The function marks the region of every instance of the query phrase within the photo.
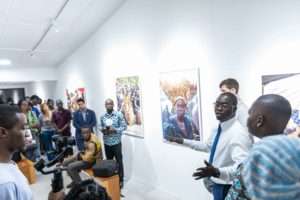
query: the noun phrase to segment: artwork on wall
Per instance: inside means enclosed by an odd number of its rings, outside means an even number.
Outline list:
[[[286,74],[272,75],[268,75],[262,76],[262,80],[263,94],[277,94],[283,96],[288,99],[291,104],[292,108],[292,115],[290,120],[285,131],[286,133],[290,133],[294,131],[296,127],[300,126],[300,88],[298,85],[300,81],[300,73],[296,73],[292,74]]]
[[[67,105],[69,110],[73,112],[74,112],[79,109],[79,107],[77,103],[77,100],[80,98],[84,98],[82,99],[86,100],[85,88],[78,88],[76,89],[66,89]]]
[[[168,72],[160,74],[160,98],[161,110],[163,133],[163,138],[166,139],[169,137],[176,137],[193,140],[202,140],[201,109],[200,104],[199,81],[199,74],[197,69],[192,70],[187,70]]]
[[[140,86],[139,77],[137,76],[131,76],[129,77],[123,77],[117,78],[116,83],[116,87],[117,107],[118,111],[122,112],[125,118],[126,122],[128,126],[126,131],[125,132],[126,134],[139,137],[144,137],[143,128],[143,122],[141,106],[141,99]]]

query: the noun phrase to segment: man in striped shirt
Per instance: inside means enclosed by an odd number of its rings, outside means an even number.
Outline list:
[[[122,189],[123,185],[123,180],[124,172],[123,165],[122,150],[121,139],[123,131],[125,131],[127,127],[127,125],[122,113],[114,111],[114,103],[112,99],[107,99],[105,102],[106,111],[107,111],[105,114],[100,117],[100,129],[103,134],[104,143],[105,147],[105,151],[107,159],[113,159],[115,158],[119,166],[120,186]]]
[[[255,199],[252,194],[254,190],[261,189],[264,182],[260,177],[256,179],[258,177],[252,176],[254,173],[247,171],[247,180],[241,172],[248,168],[254,163],[253,161],[259,161],[259,156],[254,156],[257,157],[253,160],[253,154],[257,154],[257,147],[266,140],[275,136],[283,134],[283,132],[290,118],[291,114],[291,106],[289,102],[284,97],[277,95],[271,94],[269,95],[264,95],[258,98],[253,104],[249,111],[249,115],[247,123],[248,131],[253,135],[263,139],[259,143],[254,145],[254,148],[250,152],[249,158],[239,166],[234,179],[233,184],[228,193],[225,200],[246,200]],[[249,183],[254,180],[255,177],[254,185],[250,186]],[[261,155],[265,152],[258,152],[259,155]],[[272,183],[268,183],[266,187],[268,187]],[[272,163],[272,165],[276,165],[276,163]],[[277,157],[276,153],[273,154]],[[250,178],[249,174],[252,174]],[[268,199],[267,197],[262,199]],[[246,179],[248,183],[245,182]]]

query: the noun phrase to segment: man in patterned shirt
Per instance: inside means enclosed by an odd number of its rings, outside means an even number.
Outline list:
[[[291,106],[287,99],[278,95],[271,94],[267,95],[264,95],[258,98],[253,104],[249,111],[249,115],[247,123],[248,131],[255,136],[263,139],[260,141],[263,141],[271,136],[283,134],[285,128],[290,118],[291,114]],[[251,199],[247,189],[249,185],[244,183],[245,182],[241,172],[244,170],[246,160],[240,164],[236,172],[233,182],[232,186],[229,191],[225,199],[226,200],[249,200]]]
[[[115,158],[119,166],[120,185],[121,189],[123,187],[123,183],[124,171],[123,166],[122,151],[121,138],[123,131],[125,131],[127,127],[126,122],[122,114],[122,113],[114,111],[114,103],[112,99],[107,99],[105,102],[106,113],[100,117],[100,129],[103,134],[103,135],[105,150],[106,155],[107,159],[113,159]]]

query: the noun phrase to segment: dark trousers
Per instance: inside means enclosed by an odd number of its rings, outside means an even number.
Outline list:
[[[67,167],[67,172],[68,174],[71,178],[73,182],[78,183],[81,181],[80,175],[79,174],[81,170],[88,169],[92,167],[94,163],[91,163],[86,161],[78,160],[76,157],[78,156],[75,156],[64,160],[63,165],[65,167]]]
[[[117,161],[119,169],[119,172],[120,182],[123,183],[124,172],[123,165],[122,151],[122,147],[121,143],[118,144],[110,146],[109,145],[105,145],[105,151],[107,159],[111,160],[115,158],[116,162]]]
[[[231,186],[232,185],[230,185],[214,184],[212,190],[213,195],[214,199],[215,200],[224,200]]]

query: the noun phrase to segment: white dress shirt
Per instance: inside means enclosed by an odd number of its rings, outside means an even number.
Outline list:
[[[249,110],[247,106],[242,100],[239,96],[236,96],[238,100],[236,115],[236,118],[244,128],[246,128],[247,131],[247,121],[248,117],[249,113],[248,115],[248,110]]]
[[[222,129],[218,143],[216,149],[212,165],[220,170],[220,177],[216,178],[212,177],[212,181],[219,184],[232,184],[233,177],[238,165],[246,159],[251,148],[253,143],[253,138],[239,122],[238,122],[235,117],[231,119],[220,124]],[[184,145],[188,146],[196,150],[206,152],[210,152],[215,137],[217,133],[217,129],[209,138],[207,142],[188,140],[184,139]]]

